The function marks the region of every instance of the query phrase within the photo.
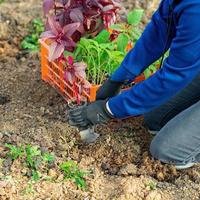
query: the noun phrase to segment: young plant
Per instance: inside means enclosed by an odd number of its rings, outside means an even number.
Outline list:
[[[157,186],[157,183],[153,181],[151,181],[145,185],[148,187],[149,187],[150,190],[155,190]]]
[[[30,145],[27,145],[25,149],[26,157],[26,161],[28,168],[30,168],[31,169],[32,177],[34,181],[38,181],[40,178],[40,174],[38,170],[42,160],[41,154],[41,150],[36,146],[31,147]]]
[[[21,48],[24,49],[32,51],[38,51],[39,49],[39,41],[38,41],[40,37],[40,34],[44,31],[44,27],[43,22],[39,19],[35,19],[31,22],[31,26],[29,28],[29,34],[25,37],[21,43]]]
[[[54,161],[55,159],[55,158],[54,154],[48,153],[44,153],[42,156],[43,161],[49,163]]]
[[[67,58],[63,64],[65,67],[64,78],[67,83],[71,85],[75,94],[75,98],[77,105],[80,105],[81,103],[81,99],[82,91],[83,87],[87,87],[84,83],[83,81],[78,84],[76,83],[77,81],[76,79],[77,77],[81,79],[81,80],[85,80],[86,78],[86,73],[85,71],[87,67],[87,64],[83,62],[78,62],[74,63],[74,60],[72,56],[68,56],[66,55]],[[68,54],[70,53],[68,52],[67,52]]]
[[[5,148],[6,146],[9,150],[9,153],[8,151],[7,156],[13,160],[13,161],[17,159],[22,157],[23,155],[24,149],[22,145],[19,147],[14,146],[10,144],[5,144]]]
[[[78,187],[82,189],[86,189],[87,187],[86,183],[84,179],[84,177],[86,174],[87,173],[79,169],[77,164],[73,161],[71,160],[68,161],[61,164],[60,165],[60,170],[63,171],[64,175],[65,180],[66,179],[70,179],[73,180],[73,181]]]
[[[118,10],[122,8],[118,3],[113,0],[72,0],[68,1],[64,0],[60,1],[48,0],[44,0],[43,6],[45,15],[49,14],[46,28],[47,31],[42,35],[42,39],[48,39],[53,40],[53,44],[51,44],[50,53],[50,60],[54,60],[58,58],[63,54],[64,50],[74,51],[76,42],[78,42],[83,35],[92,36],[96,35],[104,28],[116,22]],[[50,15],[50,10],[54,10],[54,14]]]
[[[49,61],[52,61],[60,57],[63,53],[65,49],[69,50],[70,52],[71,50],[73,51],[76,45],[77,44],[73,41],[72,36],[77,30],[77,29],[80,25],[80,23],[72,23],[63,27],[56,21],[54,17],[52,17],[52,16],[48,18],[48,23],[50,28],[51,29],[41,34],[41,38],[45,40],[48,39],[50,39],[52,43],[51,43],[49,51]]]
[[[128,42],[134,43],[138,40],[141,34],[141,32],[138,27],[139,23],[140,24],[143,14],[144,11],[141,9],[135,9],[127,14],[127,18],[125,23],[121,23],[112,25],[109,29],[111,36],[110,35],[111,40],[115,40],[116,39],[118,50],[122,51],[123,50],[125,51],[126,48],[125,47],[130,43]]]
[[[93,39],[81,38],[80,42],[77,44],[77,48],[74,53],[74,57],[76,61],[81,62],[79,61],[84,61],[88,66],[86,70],[87,77],[87,81],[88,80],[92,81],[92,84],[94,84],[98,85],[102,83],[121,63],[126,53],[116,50],[114,42],[110,42],[109,39],[109,33],[105,31],[103,31],[103,32]],[[108,35],[104,38],[103,35]]]

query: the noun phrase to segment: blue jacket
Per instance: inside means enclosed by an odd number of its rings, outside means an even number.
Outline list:
[[[108,103],[110,109],[116,118],[123,118],[143,114],[155,108],[164,103],[171,98],[178,92],[192,81],[192,79],[200,72],[200,0],[181,0],[179,4],[174,8],[173,15],[173,29],[170,35],[169,43],[167,48],[170,49],[168,57],[164,61],[162,68],[159,70],[152,76],[146,80],[134,86],[129,90],[123,92],[115,97],[111,98]],[[153,15],[152,19],[135,45],[135,46],[127,55],[118,69],[112,74],[111,79],[117,81],[132,80],[142,72],[162,55],[167,38],[167,20],[169,9],[169,5],[173,0],[162,0],[158,9]]]

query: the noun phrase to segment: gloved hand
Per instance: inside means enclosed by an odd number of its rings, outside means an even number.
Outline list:
[[[114,97],[116,95],[120,92],[121,86],[124,84],[121,82],[117,82],[110,79],[107,79],[103,84],[97,91],[96,98],[96,100],[104,100],[108,98]]]
[[[105,123],[109,120],[115,117],[107,110],[106,105],[107,100],[99,100],[92,103],[87,106],[78,108],[73,110],[69,110],[68,113],[68,117],[69,123],[70,125],[78,127],[79,129],[83,129],[85,127],[91,126],[93,125]]]

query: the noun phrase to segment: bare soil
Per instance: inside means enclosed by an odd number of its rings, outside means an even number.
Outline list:
[[[29,144],[36,145],[41,148],[55,153],[56,157],[55,165],[47,174],[43,174],[40,181],[31,185],[28,184],[29,177],[25,173],[24,168],[19,161],[0,163],[0,200],[12,199],[21,200],[43,199],[48,200],[66,200],[70,199],[91,200],[159,200],[198,200],[200,197],[200,166],[198,164],[191,169],[179,172],[171,166],[163,165],[158,161],[153,160],[149,154],[149,145],[152,138],[143,125],[143,121],[142,117],[121,121],[113,121],[107,126],[101,126],[96,129],[101,136],[95,144],[87,145],[83,145],[78,137],[77,130],[69,126],[65,120],[64,113],[67,108],[66,103],[50,86],[42,81],[40,75],[40,57],[39,53],[28,53],[20,50],[19,45],[21,40],[27,33],[27,26],[33,18],[42,17],[41,5],[41,1],[37,0],[30,0],[25,2],[20,0],[7,0],[0,5],[0,94],[8,96],[3,105],[0,105],[0,154],[1,158],[5,158],[5,143],[9,143],[14,145]],[[58,168],[59,162],[70,160],[75,160],[81,168],[91,172],[85,177],[89,188],[85,191],[79,190],[70,180],[63,181],[63,176]],[[135,6],[140,7],[142,3],[139,1],[133,4],[126,2],[127,6]],[[54,177],[55,181],[46,181],[44,177],[47,176]],[[152,190],[149,183],[153,181],[158,185]],[[148,5],[143,2],[143,5]]]

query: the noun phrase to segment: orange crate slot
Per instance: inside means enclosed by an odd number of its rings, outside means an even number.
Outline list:
[[[62,63],[57,61],[50,62],[48,61],[49,47],[47,43],[41,40],[40,39],[41,49],[41,71],[42,81],[43,79],[46,83],[47,82],[59,92],[64,98],[67,101],[77,96],[73,89],[71,85],[64,79],[65,69]],[[77,88],[81,87],[81,85],[87,85],[87,88],[82,87],[82,95],[86,97],[90,102],[94,101],[96,97],[96,92],[99,87],[100,86],[90,84],[88,81],[76,76],[76,84]]]
[[[73,98],[77,96],[71,85],[64,79],[65,69],[62,63],[57,61],[49,62],[48,60],[49,48],[48,43],[47,43],[42,40],[40,40],[41,48],[41,73],[42,79],[56,89],[56,91],[60,93],[66,101],[68,101]],[[76,77],[76,85],[77,87],[81,87],[81,85],[87,85],[87,88],[82,87],[82,95],[87,98],[89,102],[95,101],[96,97],[96,92],[99,87],[98,85],[93,85],[88,82],[88,81],[83,79],[79,77]],[[142,81],[146,78],[142,75],[136,78],[134,82],[135,83]]]

